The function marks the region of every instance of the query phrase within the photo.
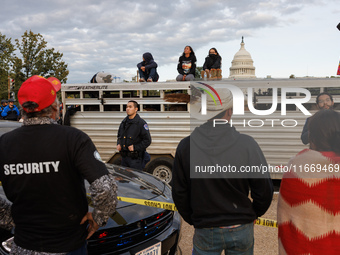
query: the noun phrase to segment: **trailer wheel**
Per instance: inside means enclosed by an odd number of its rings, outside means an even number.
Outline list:
[[[169,183],[172,179],[172,173],[173,159],[172,159],[165,157],[155,158],[152,162],[150,162],[146,170],[147,172],[152,174],[152,175],[156,176],[163,181],[167,183]]]

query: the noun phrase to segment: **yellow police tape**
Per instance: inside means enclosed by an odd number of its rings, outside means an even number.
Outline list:
[[[177,209],[174,203],[159,202],[159,201],[148,200],[132,198],[123,197],[117,196],[118,200],[121,201],[131,203],[148,206],[151,207],[159,208],[167,210],[177,211]],[[255,224],[269,227],[277,228],[279,226],[278,225],[277,221],[268,219],[261,218],[257,218],[255,222]]]
[[[278,228],[278,224],[277,221],[269,219],[261,218],[257,218],[255,224],[269,227]]]
[[[148,206],[151,207],[159,208],[167,210],[177,211],[177,209],[174,203],[161,202],[157,201],[140,199],[123,197],[117,196],[118,200],[121,201],[131,203]]]
[[[157,201],[140,199],[124,197],[118,196],[117,199],[124,202],[142,205],[152,207],[159,208],[167,210],[178,211],[174,203],[170,203]],[[257,218],[255,222],[255,224],[269,227],[277,228],[279,226],[278,225],[277,221],[268,219],[261,218]],[[91,194],[87,193],[88,197],[89,196]],[[2,186],[2,184],[0,181],[0,186]]]

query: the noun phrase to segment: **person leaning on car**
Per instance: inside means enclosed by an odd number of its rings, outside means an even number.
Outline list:
[[[119,128],[117,138],[117,150],[122,154],[122,160],[121,165],[141,170],[143,169],[143,159],[146,152],[146,148],[151,144],[151,138],[149,130],[148,125],[137,113],[138,109],[138,103],[132,100],[127,103],[126,110],[128,116],[122,121]]]
[[[59,107],[56,95],[57,90],[55,84],[58,80],[54,78],[46,79],[40,76],[33,76],[23,83],[18,93],[18,98],[23,110],[23,126],[5,134],[0,137],[0,179],[7,198],[12,204],[3,199],[0,200],[0,224],[9,230],[15,225],[14,243],[10,254],[87,254],[86,241],[99,227],[105,225],[109,217],[115,210],[117,202],[117,186],[101,159],[91,139],[84,132],[72,127],[58,125],[56,121],[59,115]],[[88,212],[88,204],[84,182],[85,178],[90,184],[90,189],[93,208],[93,212]]]

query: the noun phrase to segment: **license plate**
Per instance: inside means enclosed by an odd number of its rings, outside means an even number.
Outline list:
[[[135,255],[161,255],[161,242],[160,242],[158,243],[157,243],[143,250],[136,253]]]

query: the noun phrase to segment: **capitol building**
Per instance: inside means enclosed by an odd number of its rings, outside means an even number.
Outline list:
[[[245,79],[252,78],[256,78],[255,73],[255,67],[254,67],[252,58],[250,54],[245,48],[244,38],[242,37],[241,47],[239,51],[235,54],[233,59],[231,63],[230,72],[229,78],[237,79],[238,78],[247,78]]]

